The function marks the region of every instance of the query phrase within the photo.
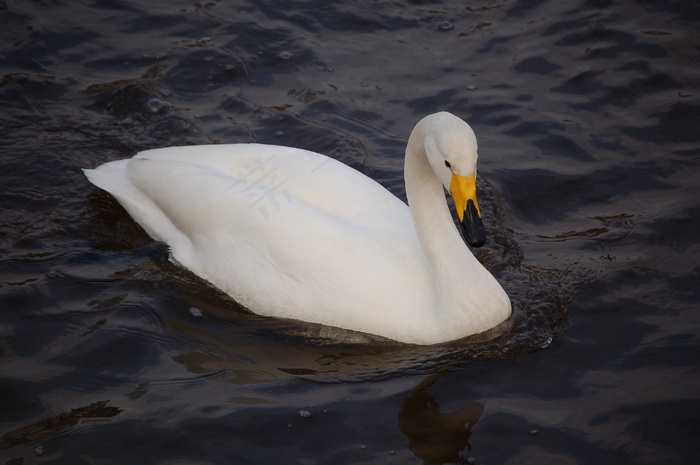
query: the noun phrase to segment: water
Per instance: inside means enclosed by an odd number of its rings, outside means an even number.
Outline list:
[[[699,7],[693,2],[570,1],[416,2],[56,2],[1,1],[0,122],[2,130],[0,186],[0,463],[124,463],[179,464],[270,463],[683,464],[697,461],[700,405],[698,286],[698,162],[700,158]],[[328,342],[321,327],[253,316],[202,281],[167,261],[167,248],[150,240],[109,196],[93,188],[79,170],[150,148],[173,145],[256,141],[301,147],[326,153],[371,176],[403,198],[402,153],[407,136],[418,118],[439,110],[449,110],[472,123],[480,141],[479,190],[490,242],[476,253],[510,293],[516,307],[511,329],[491,341],[466,340],[430,347],[412,347],[375,341]]]

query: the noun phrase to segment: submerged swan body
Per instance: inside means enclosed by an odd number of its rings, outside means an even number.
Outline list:
[[[494,277],[480,264],[463,241],[449,211],[443,189],[451,191],[468,241],[478,246],[484,242],[475,189],[477,145],[473,130],[462,120],[444,111],[422,119],[411,133],[406,150],[405,177],[409,207],[372,179],[327,156],[295,148],[255,144],[211,145],[155,149],[84,171],[91,182],[113,195],[150,236],[169,245],[174,260],[227,293],[256,314],[295,319],[369,333],[407,343],[434,344],[483,332],[505,321],[511,314],[510,299]]]

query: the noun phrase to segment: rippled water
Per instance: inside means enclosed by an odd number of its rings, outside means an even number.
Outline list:
[[[700,436],[698,186],[700,151],[700,6],[688,1],[371,1],[338,2],[34,1],[0,0],[0,130],[0,310],[0,463],[149,464],[309,463],[688,464],[700,457]],[[439,110],[449,110],[472,123],[480,141],[479,190],[490,241],[476,253],[510,293],[516,308],[511,328],[491,341],[466,340],[430,347],[323,339],[325,328],[251,315],[230,299],[167,260],[167,248],[152,241],[108,195],[93,188],[79,170],[150,148],[173,145],[255,141],[301,147],[326,153],[363,172],[403,197],[402,162],[405,139],[418,118]]]

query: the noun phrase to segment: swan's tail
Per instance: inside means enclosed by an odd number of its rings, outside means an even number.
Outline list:
[[[171,249],[191,246],[191,241],[182,232],[176,228],[172,222],[152,200],[152,199],[130,181],[126,173],[130,158],[106,163],[94,169],[84,169],[83,172],[91,183],[111,194],[125,209],[134,220],[155,240],[164,242],[170,245]]]

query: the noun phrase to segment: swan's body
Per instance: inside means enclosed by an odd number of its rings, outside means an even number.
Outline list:
[[[167,148],[141,152],[131,159],[115,161],[85,172],[91,182],[112,194],[153,238],[167,243],[175,260],[227,293],[256,314],[291,318],[374,334],[407,343],[429,344],[453,340],[488,330],[507,319],[512,311],[506,292],[465,246],[447,207],[443,186],[455,192],[455,180],[473,182],[476,171],[476,139],[470,127],[452,114],[440,113],[422,119],[411,134],[406,152],[405,173],[407,195],[411,209],[375,181],[329,157],[300,149],[256,144],[217,145]],[[477,211],[475,192],[455,195],[456,204],[464,203],[461,216]]]

